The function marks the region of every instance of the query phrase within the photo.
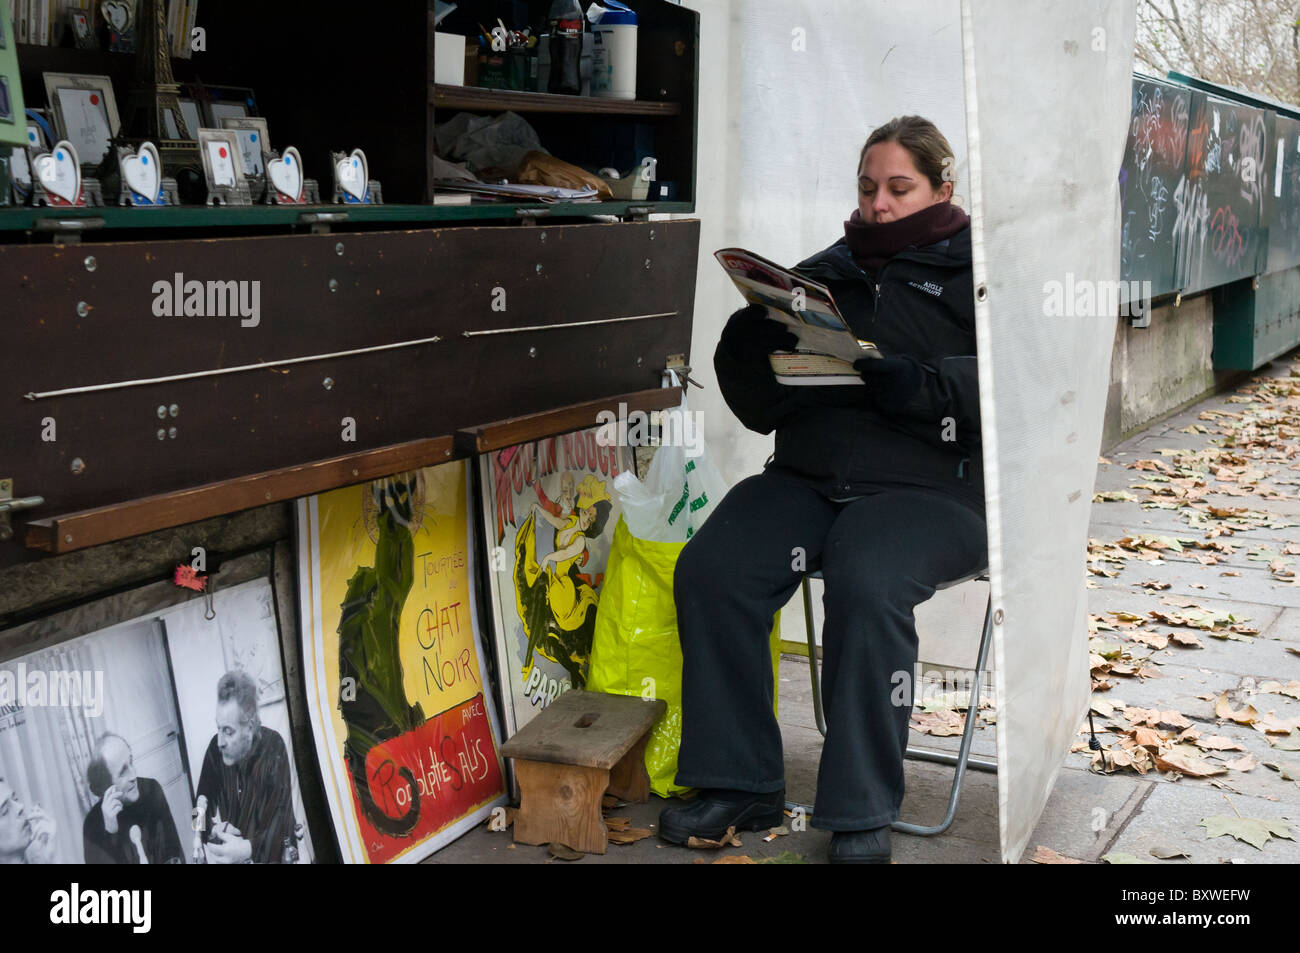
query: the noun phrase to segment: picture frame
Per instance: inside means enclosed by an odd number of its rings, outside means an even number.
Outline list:
[[[298,499],[296,514],[302,671],[320,773],[342,861],[352,863],[416,863],[474,827],[507,801],[505,766],[476,589],[475,526],[477,518],[469,461],[461,459]]]
[[[502,554],[489,567],[487,587],[506,735],[511,737],[565,690],[585,686],[586,668],[604,572],[622,507],[612,485],[620,472],[635,472],[635,448],[621,444],[605,445],[598,441],[599,426],[490,451],[478,457],[484,539],[488,551]],[[565,529],[571,530],[581,509],[598,509],[597,518],[580,533],[586,537],[581,555],[548,567],[546,555],[555,552]],[[573,592],[561,601],[573,610],[560,619],[550,607],[552,590],[573,585]],[[519,592],[518,579],[535,576],[527,592]],[[529,516],[535,503],[552,518]],[[530,619],[521,618],[520,605],[525,606]],[[529,536],[534,549],[527,552]]]
[[[190,95],[179,95],[178,99],[186,126],[189,141],[198,142],[198,137],[197,133],[198,129],[206,125],[199,102],[196,98]],[[163,116],[164,128],[163,132],[172,140],[179,140],[180,136],[170,112],[165,112]]]
[[[203,84],[193,84],[187,89],[201,107],[204,125],[214,128],[221,128],[221,121],[225,118],[246,118],[258,115],[254,91],[250,88],[233,86],[218,86]]]
[[[99,42],[94,24],[89,13],[79,9],[69,8],[66,12],[68,29],[71,33],[75,48],[83,50],[99,50]]]
[[[219,124],[220,128],[236,131],[240,141],[240,154],[245,176],[250,178],[254,176],[263,177],[265,173],[263,154],[271,151],[267,120],[259,117],[227,117],[222,118]]]
[[[120,132],[120,121],[111,79],[102,75],[44,72],[43,77],[48,104],[58,136],[72,143],[84,165],[97,166],[109,150],[111,141]]]
[[[232,130],[200,127],[198,131],[199,151],[208,192],[207,205],[251,205],[251,195],[248,182],[243,172],[240,156],[240,145],[237,133]]]
[[[282,681],[292,670],[283,655],[296,640],[291,614],[280,608],[285,582],[272,579],[266,552],[242,556],[222,567],[223,586],[203,596],[160,580],[0,632],[0,731],[5,795],[40,807],[24,857],[29,863],[236,863],[215,812],[248,842],[252,863],[311,863],[334,858],[332,836],[319,811],[321,795],[299,721],[305,716],[297,697],[286,697]],[[106,832],[100,805],[108,795],[94,765],[115,762],[110,744],[135,764],[123,786],[136,789],[119,814],[139,831]],[[251,790],[226,783],[213,723],[247,723],[253,705],[258,715],[237,763],[258,783]],[[245,669],[245,662],[261,660],[262,672]]]

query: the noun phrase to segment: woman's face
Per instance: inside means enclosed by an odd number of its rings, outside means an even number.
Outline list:
[[[918,170],[910,152],[897,142],[888,141],[874,144],[864,156],[858,175],[858,206],[862,220],[869,224],[886,223],[896,221],[937,203],[950,200],[952,192],[952,184],[944,181],[938,191],[934,189],[927,178]]]

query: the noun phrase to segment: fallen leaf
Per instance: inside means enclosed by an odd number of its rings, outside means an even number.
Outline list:
[[[1044,864],[1082,864],[1084,861],[1061,854],[1047,847],[1038,845],[1030,859],[1033,863]]]
[[[1171,640],[1178,645],[1189,648],[1194,647],[1203,649],[1203,645],[1196,636],[1190,633],[1175,632],[1170,635]]]
[[[1143,860],[1130,853],[1114,852],[1102,856],[1101,859],[1105,863],[1114,865],[1123,864],[1147,864],[1152,862]]]
[[[1154,756],[1155,764],[1159,769],[1173,771],[1193,777],[1208,777],[1214,775],[1227,773],[1227,769],[1207,761],[1196,754],[1196,749],[1186,745],[1177,745],[1164,753],[1158,753]]]
[[[609,830],[607,836],[609,842],[622,845],[633,843],[651,836],[653,832],[649,829],[628,827],[623,829]]]
[[[1300,680],[1293,680],[1285,685],[1275,680],[1269,680],[1260,684],[1258,688],[1260,692],[1279,694],[1288,696],[1293,698],[1300,699]]]
[[[1229,769],[1243,772],[1251,770],[1259,765],[1251,754],[1248,753],[1233,761],[1226,762],[1226,765]]]
[[[768,835],[762,839],[766,842],[770,842],[774,840],[778,837],[790,834],[790,829],[785,825],[780,825],[782,826],[770,828]]]
[[[1263,762],[1264,766],[1278,773],[1282,779],[1298,783],[1300,783],[1300,769],[1293,769],[1281,764],[1277,762]],[[1292,771],[1299,772],[1293,774]]]
[[[1150,590],[1165,590],[1171,587],[1171,583],[1150,580],[1134,583],[1138,586]]]
[[[550,843],[548,846],[548,853],[553,857],[560,860],[569,861],[580,860],[586,854],[559,843]]]
[[[716,840],[692,836],[688,838],[687,846],[691,848],[710,849],[719,849],[730,846],[739,847],[743,846],[734,827],[730,827],[720,840]]]
[[[1207,750],[1245,750],[1241,745],[1229,738],[1223,736],[1213,735],[1196,741],[1196,746]]]
[[[1278,750],[1291,751],[1300,751],[1300,729],[1294,729],[1287,737],[1277,741],[1270,738],[1268,740],[1271,746]]]
[[[713,865],[726,864],[756,864],[756,861],[746,855],[726,855],[712,862]]]
[[[1261,850],[1272,837],[1293,839],[1289,827],[1280,820],[1247,818],[1220,815],[1201,819],[1197,826],[1204,826],[1207,830],[1207,839],[1222,836],[1230,836]]]
[[[1233,721],[1242,724],[1253,724],[1258,718],[1258,713],[1253,706],[1248,705],[1241,709],[1233,710],[1226,692],[1219,696],[1215,704],[1215,715],[1219,718]]]
[[[1171,859],[1181,857],[1190,857],[1190,854],[1184,850],[1177,848],[1161,846],[1157,846],[1150,849],[1150,853],[1154,856],[1160,859]]]

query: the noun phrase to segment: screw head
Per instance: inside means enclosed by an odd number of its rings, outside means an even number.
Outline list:
[[[987,297],[987,289],[985,285],[981,284],[976,290],[976,297],[978,301],[983,302]]]
[[[64,541],[70,545],[73,541],[73,536],[70,534],[65,534]]]
[[[174,426],[173,426],[168,429],[168,437],[171,439],[175,439],[179,430]]]
[[[539,237],[542,242],[546,241],[546,233],[545,231],[541,231]]]
[[[168,411],[169,415],[173,418],[177,416],[179,412],[179,408],[178,404],[173,403],[168,407]]]
[[[530,358],[535,358],[537,355],[537,351],[536,347],[529,347],[529,354]]]
[[[650,229],[649,232],[649,239],[653,241],[655,237],[655,233],[654,229]]]
[[[337,255],[342,256],[344,253],[344,245],[341,241],[335,244],[335,251]]]
[[[334,380],[330,377],[326,377],[322,383],[323,387],[327,390],[331,390],[334,385]]]
[[[164,419],[167,414],[167,407],[164,405],[159,405],[156,411],[157,417],[160,419]]]
[[[88,315],[89,307],[85,301],[79,301],[76,306],[76,311],[77,315],[84,318]]]
[[[156,433],[157,439],[161,441],[166,439],[166,432],[164,428],[159,428]]]
[[[995,624],[1001,624],[1004,617],[1002,608],[995,610],[993,620]]]
[[[72,459],[70,466],[72,473],[78,475],[84,472],[86,468],[84,461],[80,457]]]
[[[645,259],[644,265],[645,269],[649,269],[651,266],[651,260],[649,259]]]
[[[339,286],[339,282],[335,279],[331,278],[329,281],[328,286],[331,293],[337,292]]]
[[[539,274],[543,271],[543,267],[541,263],[537,263],[535,267],[535,271]]]
[[[97,267],[97,261],[94,255],[89,255],[84,259],[83,264],[88,272],[94,272]]]
[[[643,358],[639,355],[636,359],[636,363],[639,367],[643,362]]]

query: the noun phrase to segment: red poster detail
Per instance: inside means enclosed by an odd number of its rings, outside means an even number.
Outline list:
[[[504,784],[483,698],[482,694],[427,720],[422,726],[370,749],[366,761],[366,772],[374,803],[389,816],[397,819],[408,814],[417,800],[419,820],[408,836],[393,837],[376,830],[363,811],[350,773],[351,792],[362,838],[370,863],[388,862],[504,792]]]

